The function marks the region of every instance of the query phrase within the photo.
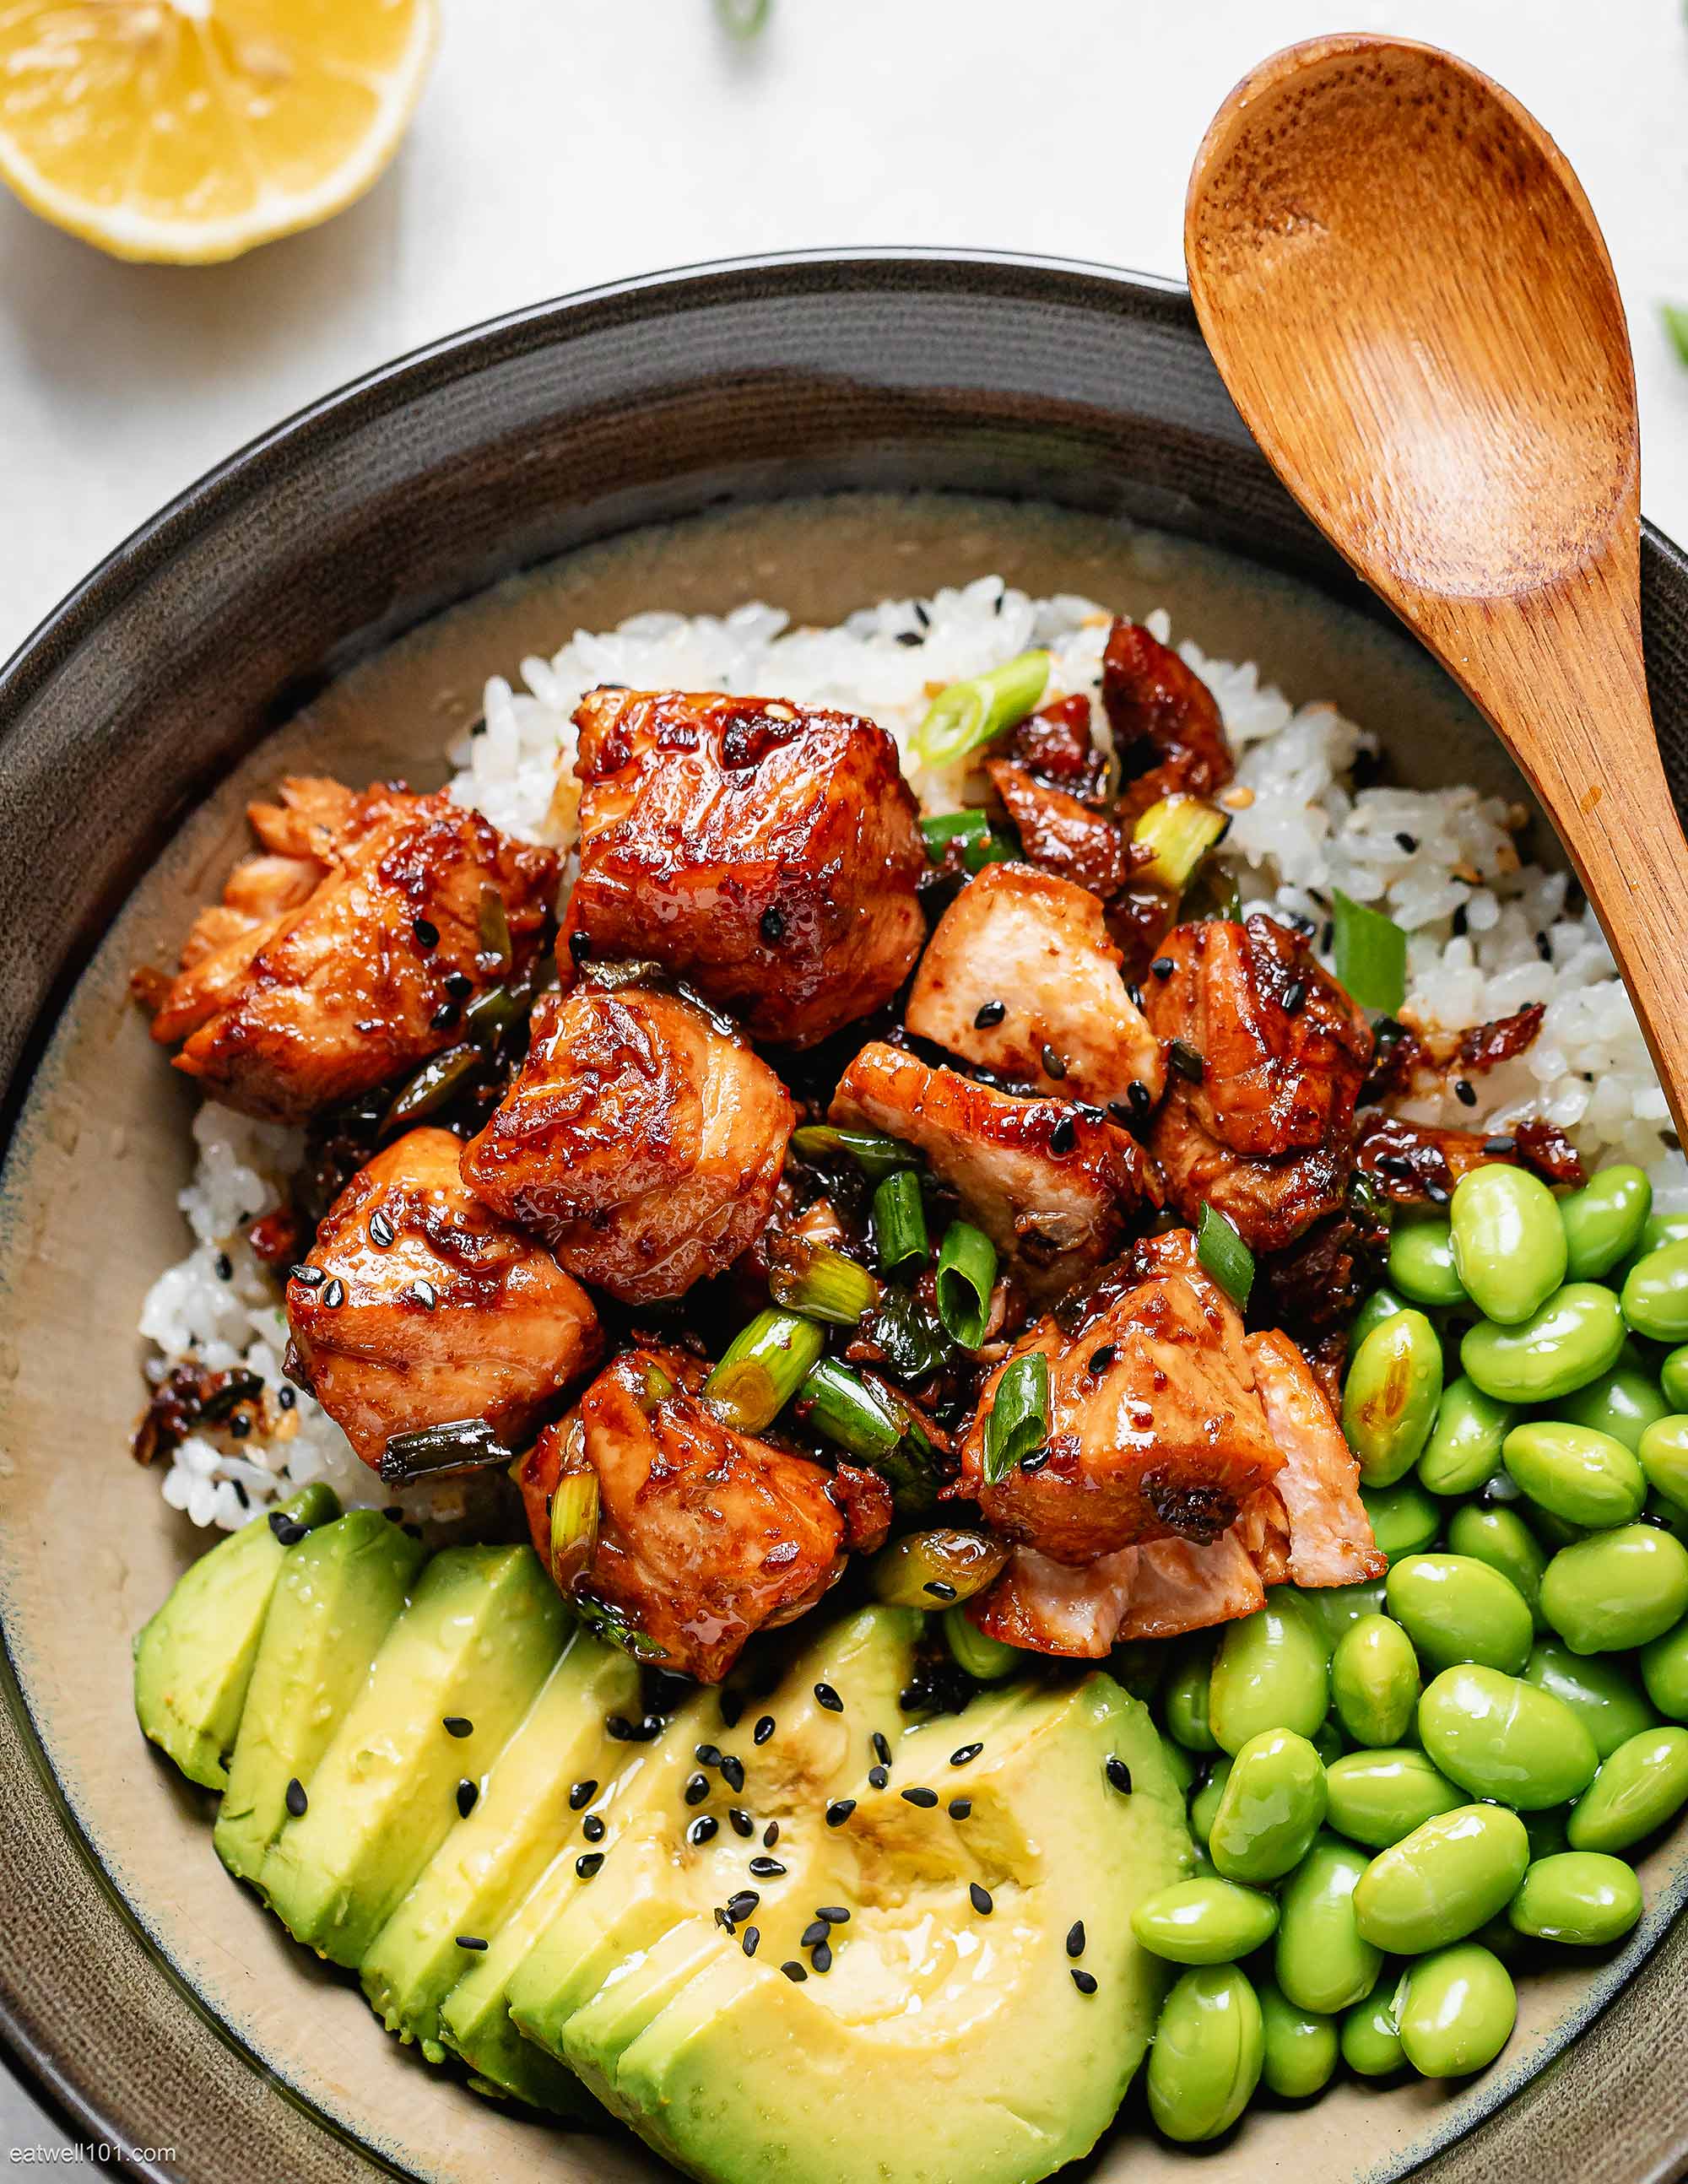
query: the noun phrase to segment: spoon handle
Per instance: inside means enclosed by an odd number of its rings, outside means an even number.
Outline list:
[[[1640,626],[1635,549],[1607,553],[1552,586],[1513,598],[1473,600],[1420,595],[1396,602],[1479,706],[1513,755],[1558,833],[1603,927],[1657,1069],[1679,1133],[1688,1141],[1688,850],[1663,769],[1646,688]]]

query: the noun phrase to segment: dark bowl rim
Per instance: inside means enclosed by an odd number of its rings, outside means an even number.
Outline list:
[[[543,345],[555,328],[603,311],[700,309],[761,279],[822,287],[830,277],[930,276],[934,285],[979,298],[1008,287],[1100,304],[1111,298],[1206,347],[1187,285],[1178,277],[1056,254],[909,244],[809,248],[694,261],[565,292],[469,324],[371,367],[298,407],[201,473],[121,539],[36,624],[0,665],[0,759],[12,725],[49,678],[91,641],[136,586],[237,504],[254,478],[276,458],[400,413],[414,399],[508,355]],[[191,2009],[321,2129],[353,2144],[372,2170],[402,2176],[374,2143],[292,2090],[210,2007],[148,1934],[70,1809],[19,1682],[7,1634],[0,1630],[0,1684],[72,1844],[102,1890]],[[73,2142],[108,2147],[119,2166],[167,2184],[174,2173],[131,2140],[61,2057],[32,2033],[8,1997],[0,1993],[0,2059]],[[1669,1928],[1664,1920],[1618,1981],[1603,1980],[1524,2081],[1507,2081],[1455,2136],[1479,2126],[1591,2025]],[[7,1156],[25,1092],[69,985],[49,994],[0,1095],[0,1162]],[[1688,553],[1643,515],[1640,532],[1688,593]],[[1687,2142],[1662,2148],[1656,2176],[1674,2174]],[[1436,2136],[1420,2147],[1414,2169],[1447,2150]]]

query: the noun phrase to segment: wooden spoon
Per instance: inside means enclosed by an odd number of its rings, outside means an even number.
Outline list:
[[[1315,523],[1451,672],[1504,740],[1559,833],[1607,932],[1683,1136],[1688,1083],[1688,855],[1661,765],[1645,682],[1639,608],[1639,448],[1633,367],[1622,304],[1596,218],[1568,164],[1539,123],[1487,76],[1441,50],[1407,41],[1357,34],[1314,38],[1271,58],[1231,92],[1205,137],[1192,171],[1184,226],[1189,280],[1201,325],[1226,386],[1269,460]]]

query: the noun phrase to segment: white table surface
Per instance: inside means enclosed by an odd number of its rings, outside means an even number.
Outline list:
[[[118,540],[205,468],[300,404],[392,356],[473,320],[602,280],[725,255],[794,247],[903,243],[1012,248],[1178,272],[1183,192],[1190,156],[1219,99],[1250,64],[1290,40],[1340,27],[1395,31],[1451,46],[1497,75],[1545,121],[1573,161],[1604,225],[1629,308],[1641,394],[1645,508],[1669,532],[1688,540],[1688,375],[1661,329],[1660,301],[1688,302],[1688,21],[1674,0],[778,0],[764,36],[741,48],[719,33],[709,0],[443,0],[446,32],[434,76],[400,159],[373,194],[326,227],[217,269],[120,266],[0,201],[0,655]],[[63,2145],[59,2134],[0,2073],[0,2147]]]

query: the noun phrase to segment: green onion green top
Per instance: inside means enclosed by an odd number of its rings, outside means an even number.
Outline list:
[[[918,1167],[918,1156],[910,1146],[891,1137],[873,1132],[839,1128],[827,1123],[802,1126],[792,1134],[790,1145],[799,1156],[815,1164],[836,1166],[846,1159],[854,1162],[870,1179],[877,1179],[896,1170]]]
[[[888,1275],[924,1266],[929,1256],[929,1245],[919,1177],[913,1170],[905,1168],[885,1176],[876,1187],[872,1203],[872,1223],[875,1248],[882,1271]]]
[[[1032,1351],[1009,1362],[998,1380],[991,1409],[985,1421],[983,1466],[986,1484],[996,1485],[1044,1442],[1048,1435],[1050,1405],[1049,1361],[1044,1353]]]
[[[1043,699],[1050,678],[1050,656],[1045,650],[1025,652],[993,671],[950,684],[933,701],[914,737],[916,755],[928,765],[944,766],[989,744],[1031,714]]]
[[[1335,976],[1354,1001],[1363,1010],[1393,1016],[1400,1011],[1406,995],[1407,936],[1390,917],[1358,904],[1340,890],[1333,890],[1334,946]]]
[[[1688,366],[1688,306],[1669,304],[1662,306],[1662,314],[1666,328],[1683,363]]]
[[[1197,1235],[1197,1254],[1200,1262],[1228,1294],[1240,1311],[1247,1306],[1255,1274],[1254,1256],[1232,1221],[1204,1201],[1201,1206]]]
[[[977,1349],[984,1338],[998,1264],[996,1250],[984,1233],[962,1220],[951,1222],[940,1246],[936,1274],[936,1301],[939,1318],[946,1332],[964,1348]]]

